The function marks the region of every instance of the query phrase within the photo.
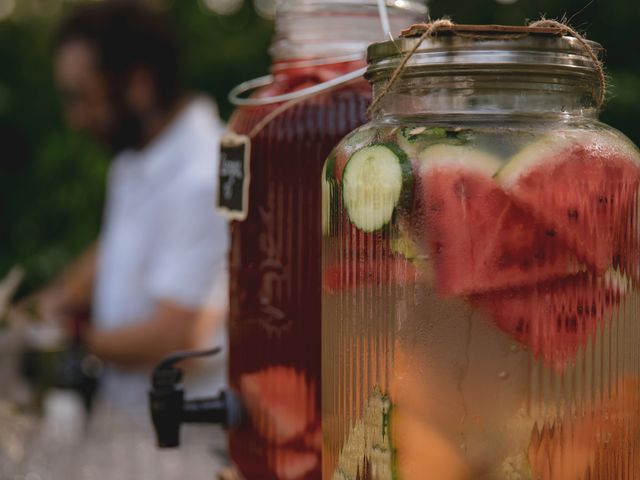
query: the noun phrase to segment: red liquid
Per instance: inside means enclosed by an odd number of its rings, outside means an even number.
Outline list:
[[[321,478],[320,385],[321,353],[321,173],[325,159],[342,137],[366,121],[366,109],[370,101],[370,87],[363,81],[312,97],[297,104],[275,118],[252,139],[251,176],[248,219],[232,223],[232,244],[230,260],[230,380],[232,388],[239,393],[248,411],[249,421],[241,428],[230,433],[230,447],[232,459],[247,480],[308,480]],[[256,97],[271,96],[304,88],[351,71],[360,66],[352,63],[284,71],[278,74],[276,84],[256,93]],[[281,104],[238,109],[231,122],[231,129],[238,134],[248,134],[259,121]]]

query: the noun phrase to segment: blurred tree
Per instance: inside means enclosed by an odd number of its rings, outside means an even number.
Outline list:
[[[92,144],[66,130],[60,118],[58,100],[51,78],[50,34],[60,15],[77,1],[50,0],[29,2],[0,0],[0,158],[0,276],[14,263],[23,263],[29,272],[26,290],[31,289],[51,276],[73,255],[94,239],[99,225],[107,156]],[[640,108],[640,59],[635,49],[640,43],[640,3],[623,0],[431,0],[432,18],[449,14],[456,22],[522,24],[527,19],[537,19],[543,14],[550,18],[571,18],[571,22],[607,47],[606,57],[612,86],[610,100],[602,118],[640,143],[640,124],[637,119]],[[190,88],[207,92],[216,98],[223,116],[227,118],[232,110],[225,95],[237,83],[267,73],[269,62],[267,48],[272,32],[272,23],[258,15],[251,0],[243,0],[229,16],[216,13],[210,7],[220,0],[152,0],[166,10],[175,26],[184,51],[184,81]],[[270,2],[254,0],[262,7]]]
[[[71,253],[82,247],[95,232],[99,217],[102,194],[102,180],[105,166],[104,157],[95,147],[65,130],[59,118],[57,100],[52,84],[48,35],[51,23],[39,17],[18,22],[5,21],[0,26],[0,61],[2,72],[0,83],[0,137],[3,146],[0,176],[0,272],[4,272],[14,263],[24,263],[28,268],[30,285],[50,276]]]
[[[2,148],[0,159],[0,275],[17,262],[26,266],[28,274],[23,292],[28,291],[50,278],[74,255],[95,239],[100,223],[108,156],[95,145],[66,129],[60,116],[59,101],[53,85],[50,40],[53,29],[64,9],[29,10],[27,2],[17,2],[13,16],[0,22],[0,144]],[[217,99],[223,116],[227,118],[232,109],[225,95],[236,83],[267,73],[269,64],[267,48],[272,32],[272,24],[256,13],[250,1],[245,1],[234,14],[227,16],[215,14],[199,0],[158,1],[168,10],[169,17],[174,24],[184,52],[184,81],[189,88],[209,93]],[[59,5],[63,2],[50,0]],[[3,12],[0,4],[0,18]]]

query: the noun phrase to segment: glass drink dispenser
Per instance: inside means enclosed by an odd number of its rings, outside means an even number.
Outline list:
[[[318,181],[326,157],[334,145],[346,134],[366,121],[366,110],[370,102],[370,87],[362,78],[366,45],[384,38],[375,0],[289,0],[281,4],[276,17],[276,37],[271,50],[274,60],[271,77],[243,84],[231,94],[238,107],[230,121],[229,130],[250,150],[245,170],[251,178],[245,184],[239,218],[232,223],[232,245],[230,259],[230,383],[245,407],[248,419],[241,428],[229,431],[232,459],[246,480],[299,480],[320,478],[322,437],[320,416],[321,320],[321,187]],[[387,2],[393,32],[424,17],[427,9],[418,1]],[[256,89],[248,98],[240,98],[240,92]]]
[[[330,154],[322,174],[324,189],[323,269],[322,273],[324,480],[444,480],[511,479],[566,480],[640,478],[640,330],[638,189],[640,182],[640,153],[621,133],[598,121],[599,67],[590,55],[602,48],[553,28],[482,29],[457,25],[427,36],[411,57],[393,89],[384,89],[403,57],[415,47],[421,31],[369,47],[368,77],[379,97],[372,122],[354,131]]]

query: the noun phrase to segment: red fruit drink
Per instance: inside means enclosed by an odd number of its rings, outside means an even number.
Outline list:
[[[342,137],[366,121],[366,111],[370,101],[370,87],[363,78],[328,88],[323,84],[362,68],[365,45],[381,35],[377,10],[366,2],[319,2],[291,1],[278,14],[273,83],[256,91],[251,98],[268,104],[243,106],[234,113],[229,126],[234,133],[251,136],[251,178],[247,219],[232,223],[232,244],[230,258],[230,380],[232,388],[238,392],[248,414],[246,424],[229,434],[232,459],[246,480],[311,480],[320,478],[322,437],[320,416],[321,322],[321,192],[319,180],[325,158]],[[402,8],[390,9],[392,21],[397,31],[424,10],[410,1]],[[276,103],[269,99],[294,93],[294,97]],[[320,90],[304,97],[297,97],[315,86]]]
[[[593,62],[578,41],[549,32],[532,32],[525,37],[476,36],[470,31],[451,31],[439,38],[426,40],[409,63],[408,73],[381,102],[377,117],[344,139],[327,161],[324,174],[325,218],[323,249],[323,376],[324,480],[474,480],[478,479],[609,480],[640,477],[640,341],[638,268],[640,153],[622,134],[598,122],[589,84],[573,70],[575,58],[597,86]],[[390,44],[371,46],[369,76],[379,93],[397,63]],[[558,69],[567,75],[566,84],[556,90]],[[406,38],[398,43],[408,52],[416,40]],[[490,66],[484,55],[492,51]]]
[[[319,385],[321,357],[320,286],[321,213],[319,178],[325,156],[346,132],[363,123],[370,97],[367,84],[362,82],[323,94],[293,107],[271,121],[252,141],[252,182],[249,196],[252,207],[246,220],[232,224],[230,339],[230,376],[232,387],[239,391],[253,420],[230,435],[232,456],[247,478],[318,478],[320,465],[320,449],[317,441],[309,439],[320,435],[320,390]],[[237,133],[246,134],[275,107],[239,109],[230,126]],[[283,73],[280,80],[319,84],[319,77],[308,74],[297,78]],[[288,468],[299,469],[304,475],[286,473]],[[344,64],[344,73],[353,70],[353,65]]]

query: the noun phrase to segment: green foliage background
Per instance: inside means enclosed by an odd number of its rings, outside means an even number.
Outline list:
[[[27,267],[28,277],[24,290],[28,291],[52,276],[74,255],[95,238],[101,218],[107,157],[99,148],[65,129],[60,117],[58,99],[52,84],[49,39],[58,17],[75,3],[67,0],[62,9],[42,15],[22,13],[0,23],[0,276],[17,262]],[[522,0],[506,6],[493,0],[432,0],[431,17],[450,15],[456,22],[522,24],[527,19],[537,19],[544,13],[549,18],[573,17],[571,23],[605,45],[607,65],[612,87],[610,100],[603,119],[640,143],[640,51],[640,3],[633,0]],[[273,24],[257,15],[251,2],[247,0],[241,10],[230,16],[216,15],[204,8],[198,0],[163,0],[177,32],[184,52],[184,73],[186,84],[193,89],[208,92],[217,99],[223,116],[227,118],[232,110],[225,95],[237,83],[267,73],[269,64],[267,49],[272,33]],[[31,0],[16,0],[20,8]]]

